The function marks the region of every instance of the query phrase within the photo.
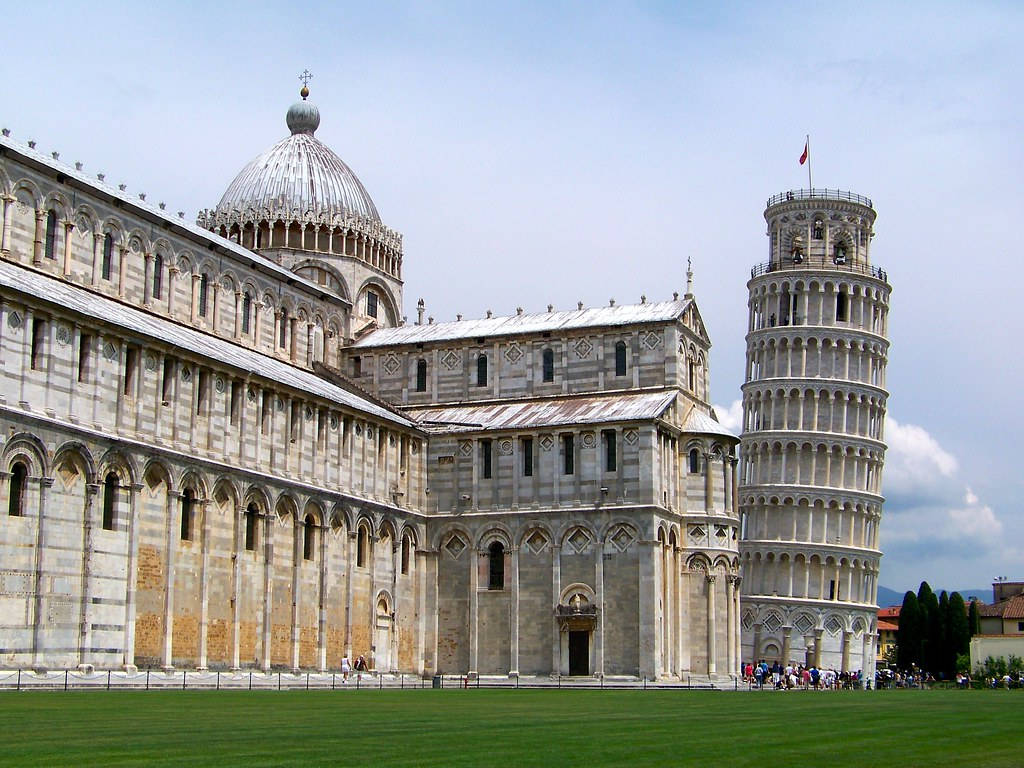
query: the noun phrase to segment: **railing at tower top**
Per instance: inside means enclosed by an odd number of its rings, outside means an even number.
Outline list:
[[[827,189],[813,188],[807,189],[792,190],[777,194],[768,199],[766,207],[771,207],[778,204],[792,201],[817,199],[853,202],[874,209],[870,198],[854,193],[837,189]]]
[[[754,266],[751,270],[751,278],[777,271],[819,269],[834,270],[867,275],[888,283],[886,271],[878,267],[848,259],[844,260],[822,256],[806,256],[795,262],[792,258],[781,260],[773,260]]]

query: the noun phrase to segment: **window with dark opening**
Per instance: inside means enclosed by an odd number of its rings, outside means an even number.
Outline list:
[[[312,560],[314,556],[314,538],[316,527],[315,518],[311,513],[305,517],[303,529],[303,560]]]
[[[283,349],[286,348],[288,325],[288,313],[286,309],[282,309],[280,315],[279,330],[278,347]]]
[[[688,458],[688,471],[691,473],[700,473],[700,454],[697,448],[694,448],[689,451]]]
[[[533,442],[533,438],[523,438],[522,442],[523,476],[530,477],[533,475],[534,461]]]
[[[404,575],[409,573],[410,555],[410,541],[408,536],[404,536],[402,541],[401,558],[401,573]]]
[[[368,543],[368,534],[365,526],[360,526],[358,530],[357,539],[357,550],[356,565],[359,567],[366,567],[366,558]]]
[[[499,542],[496,541],[491,543],[488,549],[489,567],[489,571],[488,590],[503,590],[504,586],[504,546]]]
[[[625,376],[627,371],[627,348],[624,341],[618,341],[615,346],[615,376]]]
[[[257,522],[259,515],[257,507],[254,503],[250,503],[247,507],[245,513],[245,522],[244,545],[245,550],[252,551],[256,550],[257,532]]]
[[[815,219],[813,226],[813,237],[818,240],[823,239],[824,235],[823,236],[824,227],[822,219]]]
[[[616,439],[616,435],[615,430],[603,430],[602,434],[604,446],[605,458],[605,471],[609,472],[613,472],[617,470]]]
[[[9,504],[8,511],[10,516],[22,516],[24,513],[24,500],[27,476],[28,474],[26,464],[20,461],[16,461],[11,468],[11,475],[9,483]]]
[[[204,415],[208,395],[209,375],[205,370],[200,370],[197,377],[196,415]]]
[[[367,291],[367,315],[374,318],[378,318],[378,295],[373,291]]]
[[[251,326],[252,302],[252,297],[250,293],[246,292],[243,297],[242,302],[242,317],[241,321],[242,327],[242,333],[249,334]]]
[[[352,370],[352,378],[361,378],[361,356],[355,356],[351,358]]]
[[[548,348],[543,350],[542,357],[542,378],[543,382],[553,382],[554,376],[554,354],[552,349]]]
[[[417,360],[416,375],[416,392],[425,392],[427,387],[427,365],[426,360],[422,359]]]
[[[101,279],[110,281],[111,280],[113,256],[113,236],[109,233],[105,233],[103,241],[101,267]]]
[[[239,422],[240,416],[241,400],[242,384],[238,381],[231,381],[229,413],[229,421],[232,426],[237,426]]]
[[[193,516],[195,497],[193,490],[187,487],[182,493],[181,502],[180,539],[183,541],[192,541]]]
[[[476,387],[483,387],[487,386],[487,371],[488,363],[486,355],[480,354],[477,359],[477,376]]]
[[[262,434],[266,435],[270,434],[272,415],[272,396],[270,392],[265,391],[262,396],[261,419],[261,428]]]
[[[89,375],[91,369],[92,343],[92,338],[90,334],[81,333],[79,339],[79,352],[77,378],[78,382],[85,382]]]
[[[123,394],[130,397],[134,394],[135,380],[137,372],[138,350],[129,346],[125,351]]]
[[[480,440],[481,459],[482,465],[482,478],[487,479],[492,478],[492,441],[489,439]]]
[[[161,299],[162,287],[163,263],[163,255],[157,252],[154,258],[154,272],[152,280],[152,298],[157,300]]]
[[[574,436],[571,434],[563,434],[562,439],[563,463],[563,474],[568,475],[574,474]]]
[[[199,296],[199,306],[198,313],[200,317],[205,317],[207,316],[209,284],[209,279],[208,274],[204,273],[200,277]]]
[[[49,259],[55,259],[56,234],[57,222],[57,215],[55,211],[51,209],[47,212],[45,228],[45,256]]]
[[[44,350],[47,327],[46,321],[34,316],[32,323],[32,331],[30,355],[30,367],[35,370],[42,370],[44,363],[43,354]]]
[[[836,296],[836,321],[847,321],[847,308],[848,302],[845,290],[840,290]]]
[[[104,491],[102,509],[102,528],[105,530],[113,530],[115,519],[115,506],[119,483],[118,476],[112,472],[106,475],[104,486]]]

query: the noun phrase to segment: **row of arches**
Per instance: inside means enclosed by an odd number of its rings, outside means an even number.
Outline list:
[[[807,282],[797,279],[777,281],[773,279],[752,287],[748,303],[748,331],[781,326],[836,326],[853,328],[883,336],[887,335],[888,309],[888,294],[874,285],[852,279],[847,282]]]
[[[804,552],[744,551],[741,559],[744,576],[744,593],[753,596],[759,595],[861,604],[871,604],[875,600],[878,570],[876,560],[816,554],[808,555]]]
[[[877,550],[880,515],[879,506],[867,503],[852,503],[821,497],[785,498],[758,496],[743,500],[742,535],[743,541],[789,541]]]
[[[214,225],[209,228],[223,237],[252,250],[291,249],[317,252],[328,255],[353,257],[396,279],[402,279],[402,250],[351,226],[267,217],[238,223]]]
[[[822,432],[865,437],[878,441],[884,440],[885,398],[874,394],[859,394],[855,392],[772,387],[763,389],[756,384],[745,387],[743,409],[743,432],[775,430],[792,430]]]
[[[846,444],[840,441],[809,443],[788,442],[750,441],[743,444],[741,473],[742,485],[784,484],[826,487],[876,494],[880,493],[884,454],[882,450]]]
[[[885,386],[885,372],[887,361],[887,344],[880,342],[822,336],[801,336],[795,338],[775,337],[752,339],[748,342],[746,357],[746,378],[747,382],[773,378],[825,378],[859,382],[880,388]]]

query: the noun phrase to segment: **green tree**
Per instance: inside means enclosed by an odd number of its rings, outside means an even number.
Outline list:
[[[949,598],[948,617],[947,622],[949,650],[956,666],[956,660],[964,654],[968,654],[971,636],[966,606],[962,597],[959,592],[953,592]],[[972,601],[972,610],[977,611],[976,607]]]
[[[938,635],[931,638],[934,645],[934,656],[932,668],[936,676],[948,680],[954,676],[955,655],[952,651],[949,620],[950,603],[948,593],[944,590],[939,594],[938,605]]]
[[[941,662],[941,622],[937,597],[926,581],[922,581],[917,595],[919,614],[918,635],[920,639],[920,651],[917,662],[924,670],[934,673],[938,673],[938,666]]]
[[[906,591],[900,611],[899,624],[897,634],[897,667],[902,670],[907,670],[914,664],[920,664],[921,640],[920,630],[921,620],[920,611],[917,597],[913,591]]]
[[[980,633],[980,617],[978,609],[978,601],[976,598],[972,598],[970,602],[968,621],[969,637],[973,637],[975,635]]]

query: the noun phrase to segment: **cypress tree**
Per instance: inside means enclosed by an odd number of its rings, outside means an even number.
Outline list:
[[[912,664],[917,663],[920,655],[921,638],[919,634],[920,614],[917,597],[913,591],[906,591],[901,608],[897,636],[897,665],[900,670],[908,670]]]
[[[919,612],[919,623],[920,651],[917,663],[925,671],[934,673],[938,671],[941,630],[938,601],[934,593],[926,581],[922,581],[917,595]]]
[[[941,675],[943,679],[951,679],[954,673],[955,663],[955,655],[951,653],[952,645],[950,631],[950,604],[949,597],[946,591],[942,589],[938,602],[938,614],[939,636],[935,639],[937,644],[936,663],[933,668],[936,675]]]
[[[978,599],[972,598],[970,602],[968,621],[968,634],[969,638],[972,637],[980,632],[980,618],[978,608]]]
[[[954,675],[957,657],[969,651],[970,633],[967,610],[962,597],[958,592],[953,592],[949,601],[949,639]],[[973,600],[971,606],[976,614],[977,610]]]

